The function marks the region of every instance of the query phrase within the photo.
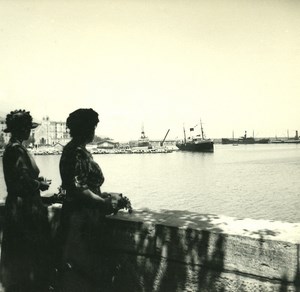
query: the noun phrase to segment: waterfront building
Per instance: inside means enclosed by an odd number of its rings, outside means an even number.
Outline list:
[[[35,129],[32,132],[33,138],[34,136],[35,145],[39,146],[44,145],[49,145],[53,146],[58,143],[64,145],[65,145],[69,142],[71,138],[69,132],[67,131],[66,122],[56,121],[51,121],[48,116],[42,118],[42,120],[39,126]]]
[[[118,147],[119,145],[119,143],[118,142],[114,142],[111,140],[104,140],[97,143],[97,148],[100,149],[113,149]]]
[[[6,122],[5,118],[1,117],[0,118],[0,149],[2,146],[2,144],[7,144],[10,138],[10,133],[6,133],[2,131],[5,129],[6,129]]]
[[[66,122],[56,121],[51,121],[48,116],[43,118],[41,122],[38,121],[39,125],[36,129],[32,129],[32,134],[31,134],[34,139],[34,144],[37,146],[51,145],[52,147],[58,143],[64,145],[65,145],[69,142],[71,138],[68,131],[67,132]],[[4,117],[0,117],[0,149],[2,146],[2,144],[7,144],[10,138],[10,133],[2,132],[6,127],[6,121]]]
[[[171,139],[173,140],[169,139],[171,140],[166,140],[163,142],[163,146],[166,147],[176,147],[176,142],[178,141]],[[160,147],[162,142],[161,140],[150,140],[150,144],[154,147]]]
[[[175,148],[176,146],[176,140],[165,140],[163,144],[164,147]],[[155,148],[161,147],[161,140],[156,140],[152,139],[154,140],[149,140],[149,146],[152,147],[157,147]],[[130,148],[137,147],[138,147],[139,140],[132,140],[128,142]]]

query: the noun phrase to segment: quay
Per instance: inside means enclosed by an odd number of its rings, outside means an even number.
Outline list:
[[[96,154],[146,154],[171,153],[176,150],[172,149],[164,148],[157,148],[149,149],[143,148],[139,147],[141,148],[121,149],[93,149],[89,150],[93,155]],[[34,155],[61,155],[62,151],[58,151],[50,149],[46,150],[29,151]]]
[[[113,261],[118,263],[118,272],[115,278],[115,284],[121,292],[152,291],[172,292],[177,291],[246,291],[285,291],[300,292],[300,223],[279,222],[266,220],[241,219],[224,216],[194,213],[189,211],[167,210],[156,211],[146,210],[134,210],[132,214],[121,211],[116,215],[107,216],[106,232],[107,250]],[[50,223],[54,234],[58,228],[61,205],[56,203],[48,207]],[[0,223],[3,223],[3,202],[0,206]],[[80,285],[81,277],[73,277],[74,285]]]

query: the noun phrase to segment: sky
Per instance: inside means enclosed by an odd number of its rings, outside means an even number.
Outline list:
[[[36,121],[46,116],[55,121],[65,121],[69,113],[79,108],[92,108],[99,113],[100,121],[96,134],[108,136],[118,141],[127,141],[139,138],[142,126],[150,139],[162,139],[170,128],[168,139],[183,138],[183,127],[188,129],[197,125],[202,121],[206,136],[212,138],[242,136],[247,129],[249,136],[267,137],[295,135],[295,130],[300,130],[300,1],[296,0],[150,0],[73,0],[24,0],[0,0],[0,113],[3,117],[11,110],[23,108],[30,111]]]

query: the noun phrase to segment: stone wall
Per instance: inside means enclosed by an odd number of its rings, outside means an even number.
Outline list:
[[[173,210],[162,210],[158,212],[147,210],[136,210],[131,214],[120,212],[114,216],[108,216],[105,229],[106,246],[105,250],[106,256],[105,263],[98,263],[107,270],[113,267],[114,283],[114,291],[122,292],[149,291],[181,291],[277,291],[281,292],[290,291],[300,292],[300,223],[293,223],[246,219],[239,219],[230,217]],[[55,204],[49,207],[49,218],[52,226],[53,236],[55,236],[59,223],[61,204]],[[90,282],[89,275],[85,275],[81,278],[70,272],[69,280],[73,283],[75,291],[80,291],[80,285]],[[3,218],[3,204],[0,204],[0,224]]]
[[[149,210],[135,210],[132,215],[122,212],[115,216],[108,216],[106,225],[107,252],[116,269],[114,280],[115,289],[122,292],[147,291],[268,291],[300,291],[300,270],[299,265],[300,223],[290,223],[261,220],[241,219],[215,215],[201,214],[186,211],[164,210],[157,212]],[[58,225],[60,205],[56,204],[49,208],[49,213],[54,233]]]

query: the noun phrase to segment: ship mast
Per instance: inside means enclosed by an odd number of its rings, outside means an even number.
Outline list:
[[[144,126],[142,123],[141,134],[141,138],[144,139],[146,138],[144,130]]]
[[[202,139],[204,139],[204,134],[202,124],[201,118],[200,121],[201,131]]]
[[[186,134],[185,127],[183,125],[184,138],[184,142],[186,145]]]

